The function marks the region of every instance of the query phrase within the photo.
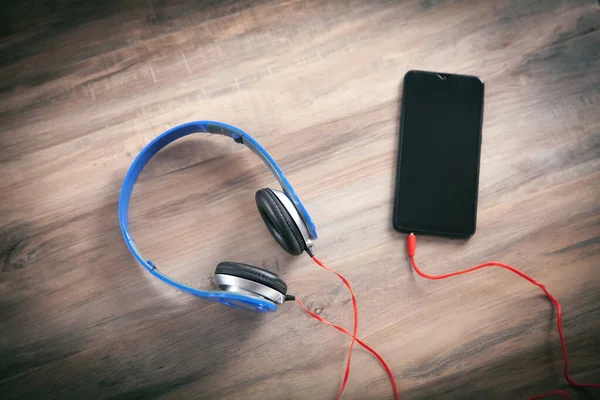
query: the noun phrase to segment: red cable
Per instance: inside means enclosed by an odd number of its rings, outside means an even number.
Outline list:
[[[414,258],[416,250],[416,236],[412,233],[408,236],[407,243],[408,253],[413,267],[418,274],[426,279],[437,280],[443,279],[472,272],[483,268],[492,266],[504,268],[520,276],[540,288],[554,305],[557,311],[557,326],[562,350],[565,362],[564,367],[564,375],[566,380],[572,385],[578,387],[587,387],[600,388],[600,384],[587,384],[575,382],[569,375],[568,370],[568,356],[563,333],[562,320],[562,308],[559,302],[553,295],[549,293],[545,286],[524,273],[509,265],[497,262],[489,262],[467,269],[447,274],[439,275],[430,275],[425,273],[419,269]],[[563,395],[568,399],[568,394],[564,391],[560,390],[556,390],[551,392],[546,393],[529,398],[528,400],[533,400],[552,395],[559,394]]]
[[[305,311],[313,317],[318,320],[333,327],[339,331],[351,337],[356,340],[356,342],[376,357],[386,372],[389,378],[393,388],[395,400],[400,400],[398,391],[392,372],[390,368],[382,357],[372,348],[360,339],[352,336],[352,334],[342,327],[334,324],[328,321],[322,317],[308,309],[299,298],[296,297],[296,300]]]
[[[350,371],[351,363],[352,352],[356,338],[358,326],[358,308],[356,299],[352,288],[348,280],[340,274],[323,263],[313,255],[311,257],[315,263],[316,263],[321,267],[331,272],[332,272],[340,278],[348,289],[351,295],[353,308],[353,334],[351,335],[352,339],[349,349],[345,372],[342,385],[339,392],[337,396],[337,400],[340,399],[342,394],[345,389],[349,376]]]
[[[351,295],[353,308],[353,316],[354,320],[353,329],[353,333],[351,334],[343,327],[333,324],[306,308],[300,299],[296,301],[312,316],[321,322],[325,323],[350,336],[352,339],[349,350],[342,386],[336,398],[339,400],[346,386],[349,376],[351,365],[351,359],[354,343],[357,342],[363,347],[372,353],[381,363],[389,377],[394,391],[395,399],[399,400],[399,396],[396,384],[393,377],[391,370],[384,360],[376,351],[356,337],[358,326],[358,307],[355,295],[349,281],[339,273],[326,265],[313,255],[311,255],[312,260],[323,268],[337,275],[343,282],[348,289]]]
[[[526,400],[533,400],[540,399],[544,397],[555,395],[562,395],[565,399],[569,400],[571,399],[569,395],[566,391],[562,390],[555,390],[548,392],[531,397]]]

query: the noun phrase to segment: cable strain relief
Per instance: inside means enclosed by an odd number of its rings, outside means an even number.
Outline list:
[[[295,301],[295,296],[291,295],[285,295],[285,301]]]

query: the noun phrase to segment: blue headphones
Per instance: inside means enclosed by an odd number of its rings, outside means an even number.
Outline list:
[[[284,191],[265,188],[258,190],[255,197],[258,210],[269,231],[282,248],[292,255],[299,255],[306,251],[311,255],[312,240],[317,238],[316,228],[310,216],[289,182],[276,162],[262,146],[248,134],[233,126],[213,121],[197,121],[180,125],[163,133],[147,145],[136,158],[127,173],[121,189],[119,201],[119,217],[122,234],[129,249],[138,262],[153,275],[171,286],[206,300],[216,301],[229,306],[260,312],[271,312],[277,310],[277,304],[283,304],[286,300],[287,285],[278,275],[255,266],[234,262],[220,262],[215,271],[214,280],[221,291],[205,291],[183,284],[161,273],[153,262],[144,258],[140,253],[129,231],[128,211],[133,187],[139,175],[145,166],[156,153],[171,142],[197,132],[223,135],[231,138],[237,143],[243,144],[259,156],[275,176]]]

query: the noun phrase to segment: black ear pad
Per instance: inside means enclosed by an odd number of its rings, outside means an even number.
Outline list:
[[[245,279],[264,285],[277,291],[285,295],[287,291],[287,285],[279,276],[269,271],[253,266],[246,264],[234,262],[221,262],[216,266],[215,274],[223,274]]]
[[[256,192],[255,198],[259,212],[268,229],[274,238],[285,251],[292,255],[299,255],[306,249],[306,245],[298,227],[284,206],[271,189],[263,188]]]

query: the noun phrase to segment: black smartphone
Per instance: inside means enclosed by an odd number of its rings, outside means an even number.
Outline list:
[[[475,234],[484,100],[484,84],[480,77],[412,70],[404,76],[402,103],[393,222],[395,229],[399,231],[420,233],[451,237],[467,238]]]

